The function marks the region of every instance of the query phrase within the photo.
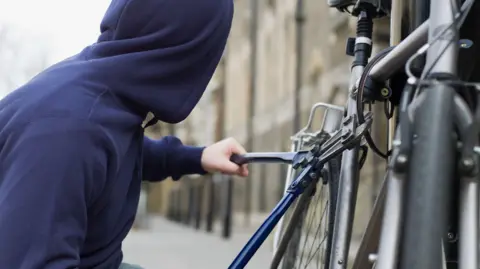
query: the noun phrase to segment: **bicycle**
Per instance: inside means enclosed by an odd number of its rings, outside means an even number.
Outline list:
[[[232,156],[232,161],[241,164],[252,162],[283,162],[291,165],[284,196],[268,217],[230,265],[231,269],[244,268],[255,252],[278,224],[274,240],[276,251],[270,268],[294,268],[298,261],[312,258],[298,252],[306,217],[310,214],[308,210],[319,188],[328,184],[330,203],[325,211],[330,220],[319,219],[314,226],[327,225],[325,245],[315,259],[318,267],[329,269],[347,268],[348,258],[359,173],[368,148],[388,161],[385,177],[352,267],[356,269],[372,268],[395,269],[478,268],[478,206],[479,152],[478,141],[480,130],[479,84],[462,81],[456,67],[459,48],[467,48],[472,45],[470,40],[459,41],[459,31],[476,1],[438,0],[426,6],[430,12],[430,18],[426,19],[425,10],[410,10],[411,16],[425,17],[422,23],[403,38],[400,26],[403,9],[400,1],[362,0],[328,0],[330,6],[350,13],[358,18],[356,36],[347,41],[347,53],[355,58],[352,65],[347,105],[343,108],[321,103],[313,106],[308,125],[292,138],[292,151],[283,153],[250,153]],[[392,124],[388,152],[383,152],[376,146],[369,132],[373,119],[372,113],[363,109],[373,102],[384,102],[389,109],[387,113]],[[372,47],[373,18],[390,15],[392,28],[392,46],[382,51],[370,59]],[[317,133],[310,130],[314,112],[319,107],[328,108],[322,128]],[[299,196],[295,208],[288,216],[291,222],[284,228],[282,218]],[[429,2],[416,0],[416,3],[425,4]],[[299,171],[294,178],[293,170]]]

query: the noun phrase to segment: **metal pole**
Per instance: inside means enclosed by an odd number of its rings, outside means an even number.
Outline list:
[[[383,169],[384,160],[380,157],[374,154],[373,153],[372,160],[372,179],[371,200],[372,210],[376,202],[380,187],[382,183],[385,169]],[[385,131],[388,127],[389,121],[379,120],[375,125],[375,121],[372,128],[375,141],[382,141],[382,145],[387,145],[388,141],[388,137],[389,136],[385,137]],[[381,115],[384,109],[383,104],[374,104],[373,107],[375,115]]]
[[[173,124],[168,124],[168,131],[169,135],[170,135],[174,136],[176,132],[175,133],[176,129],[175,131],[175,125]]]
[[[207,182],[209,191],[208,196],[208,202],[206,221],[206,230],[207,232],[211,232],[213,231],[214,213],[215,193],[215,189],[214,182],[212,176],[208,176]]]
[[[359,145],[352,149],[344,152],[342,156],[342,168],[340,174],[338,199],[337,204],[342,206],[337,206],[336,211],[336,220],[334,225],[332,251],[332,256],[329,269],[343,269],[347,268],[348,256],[352,231],[356,200],[358,188],[359,171],[358,167]],[[355,58],[351,73],[347,105],[347,114],[344,123],[352,122],[356,126],[356,114],[357,110],[356,101],[353,94],[355,91],[356,84],[363,72],[371,53],[373,25],[371,14],[369,14],[365,11],[361,11],[358,17],[357,28],[357,38],[355,46]]]
[[[352,266],[351,269],[359,269],[370,268],[372,264],[369,259],[369,255],[375,253],[378,249],[380,238],[380,232],[382,225],[382,220],[384,212],[385,200],[386,196],[387,188],[386,180],[383,180],[382,184],[379,190],[379,192],[368,223],[363,235]],[[388,173],[384,176],[387,177]]]
[[[378,257],[377,264],[378,268],[394,269],[398,263],[398,257],[400,241],[402,220],[402,209],[405,180],[405,175],[400,175],[394,171],[390,171],[387,176],[386,184],[387,194],[385,201],[384,209],[387,213],[383,215],[380,240],[378,250]]]
[[[400,43],[402,39],[402,27],[403,5],[403,0],[393,0],[392,3],[391,26],[390,29],[390,45],[392,46],[396,45]],[[394,112],[392,118],[388,120],[388,130],[387,149],[391,151],[395,133],[396,126],[397,112],[394,107]],[[389,106],[393,106],[390,103]]]
[[[259,168],[260,172],[260,176],[259,181],[260,179],[259,190],[259,211],[261,212],[265,212],[267,209],[267,202],[266,195],[267,197],[266,176],[266,168],[267,167],[263,166]]]
[[[409,57],[412,55],[425,44],[427,43],[428,29],[428,23],[424,22],[390,52],[376,64],[372,68],[370,72],[370,76],[376,80],[381,81],[385,81],[391,77],[398,70],[402,69]]]
[[[177,205],[176,192],[175,190],[171,190],[170,195],[171,193],[172,205],[172,211],[171,209],[172,215],[172,221],[177,221]]]
[[[225,86],[226,62],[228,58],[223,58],[217,70],[221,70],[221,84],[216,91],[216,99],[217,113],[216,128],[215,137],[217,141],[222,139],[225,135]],[[223,204],[225,205],[224,210],[222,215],[223,219],[223,223],[222,236],[225,238],[229,238],[231,233],[232,228],[232,224],[233,198],[233,186],[234,182],[233,177],[227,177],[225,182],[218,184],[221,186],[226,187],[225,195],[221,199]]]
[[[447,216],[446,211],[450,193],[450,185],[453,173],[453,167],[456,162],[454,157],[452,133],[453,127],[453,98],[454,90],[449,86],[441,84],[432,88],[423,89],[424,100],[415,113],[414,131],[417,136],[415,145],[412,150],[412,156],[409,162],[409,172],[407,180],[408,185],[403,229],[411,232],[403,234],[400,258],[402,262],[400,269],[426,269],[441,268],[443,256],[441,239],[446,229]],[[458,36],[451,29],[449,38],[441,38],[429,47],[424,72],[429,71],[433,74],[438,73],[456,75],[457,51]],[[439,30],[454,22],[454,13],[452,9],[450,0],[436,0],[430,5],[429,31],[429,41],[432,42]]]
[[[183,187],[181,192],[182,194],[181,198],[182,197],[181,201],[182,205],[182,218],[181,222],[186,225],[188,225],[189,213],[189,190],[188,185]]]
[[[198,182],[201,184],[196,184],[195,190],[196,194],[196,209],[197,209],[195,213],[195,229],[199,230],[201,223],[202,214],[203,202],[203,188],[204,184],[201,183],[203,182]]]
[[[174,199],[173,198],[173,194],[171,190],[168,195],[168,202],[167,215],[167,219],[168,219],[172,220],[173,218],[173,206],[174,202],[173,204]]]
[[[296,25],[296,57],[295,78],[294,101],[294,113],[293,130],[293,134],[299,131],[301,127],[301,91],[303,75],[303,55],[304,27],[305,19],[304,0],[298,0],[296,7],[295,19]]]
[[[342,206],[337,206],[336,215],[336,221],[334,226],[333,245],[332,249],[333,257],[330,262],[330,268],[335,269],[345,269],[347,262],[350,242],[352,231],[352,226],[358,187],[358,179],[359,175],[358,162],[359,150],[357,146],[351,150],[344,152],[342,158],[342,170],[340,174],[338,201],[337,204]],[[352,71],[354,75],[353,77],[362,75],[363,70],[363,66],[355,66]],[[348,110],[350,115],[356,112],[356,105],[349,101]]]
[[[231,237],[232,225],[232,221],[233,189],[233,179],[230,175],[226,180],[225,184],[226,186],[226,200],[225,209],[224,220],[223,231],[222,236],[226,239],[230,238]]]
[[[178,189],[176,189],[174,193],[175,204],[174,209],[174,220],[177,222],[181,221],[180,220],[180,190]]]
[[[472,178],[464,177],[460,179],[460,193],[459,197],[460,203],[460,212],[459,246],[459,268],[464,269],[477,269],[479,265],[478,251],[479,249],[478,240],[479,218],[479,193],[478,176]]]
[[[249,95],[247,129],[247,142],[246,147],[247,151],[253,151],[254,141],[254,125],[253,123],[255,114],[256,96],[257,72],[257,54],[258,24],[259,4],[259,0],[250,0],[251,10],[250,39],[251,47],[250,68]],[[247,177],[245,180],[245,197],[244,201],[245,217],[245,227],[250,225],[251,212],[252,184],[251,178]]]
[[[190,178],[186,178],[186,187],[188,195],[188,202],[187,207],[188,205],[187,211],[186,224],[189,225],[191,224],[195,214],[196,209],[195,202],[195,198],[194,185]]]

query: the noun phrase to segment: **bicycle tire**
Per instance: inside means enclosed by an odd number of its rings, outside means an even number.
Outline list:
[[[312,193],[315,189],[316,185],[324,183],[320,182],[318,183],[314,183],[308,187],[299,199],[291,215],[282,237],[280,240],[279,246],[275,254],[270,267],[272,269],[277,269],[281,262],[283,261],[281,268],[284,269],[294,269],[299,257],[298,253],[302,236],[302,231],[307,217],[307,213],[312,201],[313,196]],[[328,162],[326,166],[326,171],[328,178],[327,186],[329,203],[328,204],[328,209],[327,234],[325,242],[324,255],[325,259],[322,268],[326,269],[328,268],[331,251],[333,236],[333,229],[334,225],[339,181],[341,156],[340,156]]]
[[[455,167],[455,140],[452,115],[453,103],[452,89],[445,85],[441,85],[434,88],[425,89],[426,97],[422,105],[415,114],[414,127],[414,132],[416,136],[411,153],[408,173],[406,182],[407,186],[405,214],[401,244],[400,263],[400,269],[433,269],[442,268],[442,238],[446,235],[448,218],[450,193],[452,186]]]

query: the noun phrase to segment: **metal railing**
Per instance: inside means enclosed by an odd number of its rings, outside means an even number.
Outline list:
[[[233,209],[233,185],[234,181],[233,177],[224,175],[210,175],[200,178],[190,178],[188,177],[182,178],[181,183],[170,191],[168,201],[167,219],[191,227],[198,230],[204,229],[208,232],[214,232],[218,222],[221,227],[221,236],[226,239],[230,238],[232,233],[233,219],[232,215]]]

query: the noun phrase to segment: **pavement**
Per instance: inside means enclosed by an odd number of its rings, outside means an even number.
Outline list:
[[[219,230],[213,233],[206,233],[204,229],[198,230],[172,222],[161,217],[155,217],[149,220],[149,230],[132,230],[125,240],[123,245],[124,257],[124,262],[140,265],[146,269],[226,269],[230,264],[248,240],[253,233],[255,226],[250,229],[237,229],[229,240],[221,238]],[[263,269],[268,268],[272,255],[271,241],[266,241],[256,254],[252,259],[246,268],[251,269]]]

